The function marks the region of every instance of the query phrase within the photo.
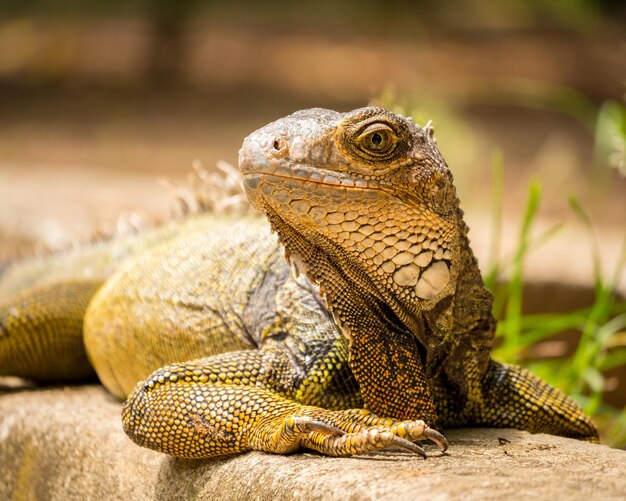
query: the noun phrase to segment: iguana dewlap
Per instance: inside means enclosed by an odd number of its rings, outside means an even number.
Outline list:
[[[495,323],[491,314],[492,296],[485,288],[468,240],[451,175],[430,134],[410,120],[380,108],[363,108],[346,114],[322,109],[303,110],[266,126],[246,138],[240,153],[240,167],[249,201],[268,218],[274,234],[262,220],[225,218],[202,214],[149,231],[14,264],[0,276],[0,374],[13,374],[43,382],[80,381],[94,372],[114,395],[127,398],[123,411],[123,428],[136,443],[177,457],[198,458],[251,450],[285,453],[304,447],[332,455],[350,455],[393,446],[424,454],[415,441],[429,438],[445,448],[445,439],[430,426],[449,427],[468,425],[510,427],[594,440],[598,437],[593,423],[571,399],[522,368],[500,364],[490,359]]]

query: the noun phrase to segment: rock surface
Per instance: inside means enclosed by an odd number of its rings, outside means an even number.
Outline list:
[[[102,387],[94,385],[69,388],[33,389],[0,387],[0,499],[40,500],[127,499],[138,500],[307,499],[403,500],[486,499],[626,499],[626,452],[583,442],[545,435],[534,435],[509,429],[463,429],[446,432],[452,445],[444,456],[434,447],[427,446],[428,459],[424,460],[406,453],[393,451],[352,458],[329,458],[311,453],[280,456],[254,452],[217,460],[188,461],[176,460],[136,446],[128,440],[121,429],[119,404]]]

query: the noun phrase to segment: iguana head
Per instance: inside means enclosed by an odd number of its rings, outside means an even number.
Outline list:
[[[287,251],[307,273],[311,273],[311,247],[317,248],[331,257],[331,265],[340,263],[347,280],[363,287],[362,292],[409,309],[429,309],[436,301],[452,292],[458,267],[455,261],[459,249],[458,204],[451,175],[429,132],[408,119],[379,107],[368,107],[345,113],[322,109],[302,110],[261,128],[245,139],[239,159],[248,198],[255,207],[266,214],[281,237]],[[309,276],[313,281],[320,282],[320,277]]]

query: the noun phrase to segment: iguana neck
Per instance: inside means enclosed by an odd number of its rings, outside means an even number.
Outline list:
[[[250,203],[268,216],[286,248],[286,253],[319,289],[339,327],[350,341],[351,367],[359,383],[367,408],[397,417],[428,415],[429,411],[422,394],[415,395],[411,387],[419,387],[426,395],[429,386],[424,376],[439,368],[444,359],[439,346],[454,343],[454,319],[462,307],[455,303],[460,271],[476,265],[464,253],[469,252],[451,174],[429,134],[408,120],[377,108],[368,108],[345,116],[322,110],[311,110],[260,130],[245,141],[240,154],[240,162]],[[467,286],[478,280],[472,272]]]
[[[346,274],[345,260],[351,260],[350,256],[346,254],[332,242],[312,242],[298,232],[270,210],[268,216],[273,228],[277,230],[281,241],[286,250],[286,255],[309,280],[318,286],[337,325],[349,342],[351,368],[360,387],[361,394],[366,408],[378,415],[394,417],[398,419],[421,419],[433,424],[436,420],[434,404],[430,395],[428,379],[423,364],[426,352],[415,336],[411,327],[404,324],[391,306],[384,301],[385,294],[378,293],[373,281],[365,272],[357,273],[358,283],[351,278],[355,275],[353,262],[350,274]],[[335,247],[331,253],[319,245]],[[421,322],[414,317],[416,325]]]

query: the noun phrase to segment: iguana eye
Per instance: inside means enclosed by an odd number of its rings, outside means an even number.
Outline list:
[[[357,138],[357,142],[363,149],[372,154],[383,154],[387,153],[393,149],[398,141],[393,129],[386,125],[381,123],[374,123],[365,128]]]

